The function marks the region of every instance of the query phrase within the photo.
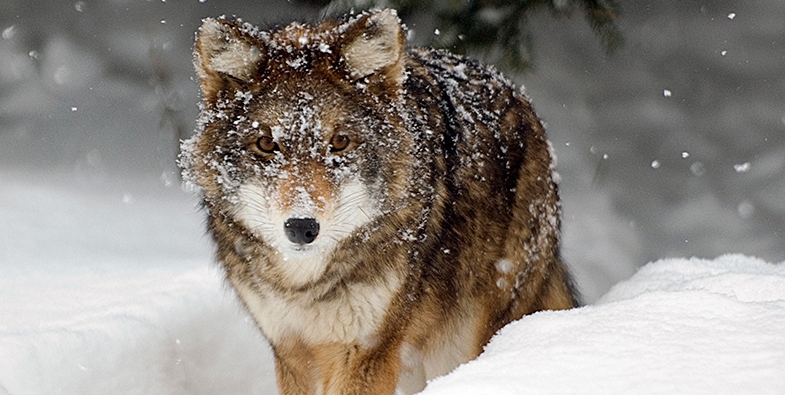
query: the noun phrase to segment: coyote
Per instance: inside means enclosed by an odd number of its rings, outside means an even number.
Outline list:
[[[185,178],[200,187],[209,230],[227,278],[273,348],[280,394],[411,394],[424,389],[426,381],[478,356],[487,342],[505,324],[539,310],[566,309],[576,306],[576,296],[559,253],[560,209],[550,144],[527,98],[493,68],[441,50],[406,47],[405,30],[394,10],[388,9],[328,20],[316,25],[294,23],[265,32],[240,21],[206,18],[198,32],[194,54],[202,97],[196,135],[182,143],[180,162]]]

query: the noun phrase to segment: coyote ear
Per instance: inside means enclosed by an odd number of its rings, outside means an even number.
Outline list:
[[[403,75],[403,56],[405,48],[405,40],[400,21],[395,10],[391,9],[386,9],[379,12],[374,12],[355,21],[347,30],[341,52],[342,57],[352,78],[356,80],[376,73],[381,71],[389,81],[400,81]]]
[[[260,40],[254,37],[244,30],[237,23],[225,20],[217,20],[208,18],[204,20],[197,34],[194,57],[194,62],[200,81],[204,100],[213,101],[221,90],[226,88],[227,84],[231,83],[231,79],[244,83],[251,82],[264,57],[263,45]]]

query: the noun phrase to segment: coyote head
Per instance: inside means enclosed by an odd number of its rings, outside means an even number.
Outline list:
[[[362,237],[361,227],[369,231],[377,218],[396,209],[406,198],[406,186],[411,176],[412,142],[405,130],[401,97],[406,55],[403,30],[394,11],[386,10],[352,17],[345,21],[327,21],[315,27],[294,23],[273,31],[257,31],[249,25],[222,19],[206,19],[200,29],[195,46],[195,64],[202,92],[201,114],[196,136],[184,142],[181,161],[186,177],[202,188],[206,207],[211,215],[225,216],[266,245],[284,261],[298,262],[287,275],[295,282],[301,283],[314,280],[323,272],[328,256],[339,243]]]

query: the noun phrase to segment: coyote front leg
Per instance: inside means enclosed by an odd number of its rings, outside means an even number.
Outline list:
[[[275,347],[276,369],[278,385],[282,395],[324,394],[329,395],[362,395],[391,394],[395,392],[400,366],[399,343],[392,340],[387,341],[371,348],[364,348],[358,345],[331,344],[327,345],[307,346],[298,341],[279,347]]]

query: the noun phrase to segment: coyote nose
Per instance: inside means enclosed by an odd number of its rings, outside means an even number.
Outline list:
[[[300,245],[312,243],[319,233],[319,224],[314,218],[290,218],[284,222],[284,230],[288,239],[293,243],[300,244]]]

